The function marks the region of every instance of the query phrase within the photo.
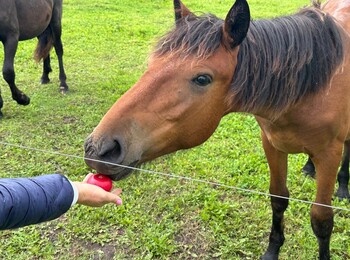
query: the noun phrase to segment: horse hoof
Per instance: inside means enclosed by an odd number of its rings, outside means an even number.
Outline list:
[[[59,91],[61,94],[65,95],[68,91],[68,87],[60,86]]]
[[[262,260],[278,260],[278,255],[270,253],[271,252],[267,252],[262,256],[259,258]]]
[[[67,93],[69,88],[68,89],[68,85],[64,82],[62,83],[61,84],[59,90],[60,93],[62,94],[66,94]]]
[[[42,76],[44,77],[41,77],[40,82],[42,84],[46,84],[50,83],[50,78],[46,76]]]
[[[48,78],[41,78],[41,84],[46,84],[50,83],[50,79]]]
[[[344,187],[344,188],[339,187],[336,193],[335,194],[335,195],[339,200],[348,199],[350,200],[350,196],[349,191],[348,189]]]
[[[25,106],[30,104],[30,98],[25,95],[26,94],[21,94],[19,97],[13,98],[19,105],[23,105]]]

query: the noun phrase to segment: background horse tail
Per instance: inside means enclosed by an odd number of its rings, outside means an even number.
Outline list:
[[[49,54],[53,46],[53,38],[51,28],[52,27],[48,26],[43,33],[38,36],[38,43],[36,49],[34,53],[34,58],[38,63],[41,59],[45,59]]]

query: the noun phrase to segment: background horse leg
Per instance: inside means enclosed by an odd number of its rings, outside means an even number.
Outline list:
[[[50,57],[49,53],[47,57],[43,59],[43,73],[41,79],[41,83],[44,84],[48,84],[50,81],[49,77],[49,73],[52,72]]]
[[[30,103],[30,99],[23,92],[19,90],[15,84],[14,58],[15,56],[18,44],[18,37],[14,35],[13,36],[9,36],[3,41],[4,49],[4,56],[3,73],[3,77],[8,84],[10,88],[12,94],[12,98],[19,104],[22,105],[27,105]]]
[[[0,118],[4,117],[3,116],[3,114],[1,110],[3,106],[3,100],[1,94],[1,90],[0,92]]]
[[[315,202],[320,204],[331,205],[332,198],[336,181],[337,170],[342,156],[342,144],[329,146],[330,149],[322,154],[318,154],[312,159],[315,163],[317,175],[316,174],[317,190]],[[311,220],[312,228],[318,240],[319,248],[319,259],[326,260],[330,259],[330,239],[334,224],[332,208],[319,205],[313,204],[311,210]]]
[[[315,177],[315,173],[316,173],[314,164],[313,163],[310,157],[308,157],[308,159],[306,163],[303,167],[302,170],[304,174],[313,178]]]
[[[60,88],[60,92],[63,94],[67,92],[68,90],[68,86],[66,83],[66,75],[64,70],[63,61],[63,47],[61,39],[62,29],[61,25],[62,11],[62,3],[60,4],[55,4],[53,12],[51,21],[49,26],[51,27],[53,39],[53,43],[57,57],[58,57],[59,69]]]
[[[347,198],[350,199],[350,195],[348,187],[349,181],[349,172],[350,142],[349,141],[345,142],[344,147],[343,157],[340,169],[338,173],[338,178],[337,176],[338,184],[338,189],[336,193],[335,194],[339,199],[343,199]],[[313,178],[315,177],[316,172],[315,167],[310,157],[309,157],[307,162],[302,169],[303,172],[307,175]]]
[[[42,58],[43,60],[43,71],[41,79],[41,84],[48,84],[50,81],[49,77],[49,73],[53,71],[52,70],[50,62],[50,52],[53,45],[53,39],[51,29],[50,27],[49,27],[45,29],[45,31],[38,36],[38,43],[34,56],[36,61],[39,62]]]
[[[336,193],[336,195],[339,199],[343,199],[347,198],[350,199],[349,188],[348,190],[349,178],[349,166],[350,146],[350,142],[346,141],[344,145],[344,149],[342,163],[337,179],[338,181],[338,189]]]
[[[277,151],[269,142],[266,137],[264,133],[262,133],[262,140],[263,146],[266,156],[270,170],[270,194],[286,197],[289,197],[289,192],[286,185],[287,177],[287,154]],[[280,248],[283,244],[285,239],[284,234],[284,213],[288,206],[288,199],[279,198],[275,197],[271,197],[272,215],[272,226],[270,235],[269,240],[269,244],[266,252],[262,257],[262,259],[267,260],[278,259]]]
[[[54,45],[56,53],[58,58],[59,66],[59,70],[60,88],[60,92],[63,94],[65,94],[68,90],[69,89],[67,84],[66,83],[66,76],[63,65],[63,49],[61,41],[61,39],[60,38],[58,43],[56,43],[56,39]]]

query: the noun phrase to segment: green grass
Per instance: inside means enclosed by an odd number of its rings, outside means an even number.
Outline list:
[[[32,56],[36,40],[21,42],[16,57],[17,85],[31,97],[31,106],[21,107],[11,100],[10,93],[4,81],[0,83],[5,104],[3,109],[4,117],[0,123],[0,141],[43,150],[37,151],[0,144],[0,177],[32,176],[59,171],[76,180],[81,180],[89,170],[82,159],[53,154],[52,152],[82,157],[84,140],[112,104],[130,87],[137,81],[147,65],[147,57],[156,39],[173,25],[172,1],[157,0],[153,1],[101,0],[92,1],[74,0],[64,0],[63,28],[64,58],[70,92],[63,97],[58,91],[57,58],[52,54],[52,84],[42,86],[38,83],[41,73],[41,66],[34,63]],[[266,250],[271,219],[269,197],[257,194],[245,192],[232,188],[152,174],[140,171],[125,180],[114,184],[123,188],[124,205],[117,208],[110,205],[98,209],[76,206],[57,220],[12,231],[1,231],[0,259],[214,259],[256,259]],[[191,150],[177,152],[144,165],[144,169],[213,182],[260,192],[267,192],[269,183],[269,175],[265,157],[261,146],[259,128],[252,116],[232,114],[225,117],[212,137],[204,144]],[[292,201],[286,213],[286,241],[281,251],[281,259],[315,259],[317,254],[317,243],[309,223],[309,204]],[[288,182],[292,197],[312,201],[315,193],[315,182],[303,176],[300,170],[306,160],[306,155],[292,155],[289,161],[289,177]],[[336,210],[334,232],[331,244],[333,259],[345,259],[350,257],[349,240],[350,233],[349,212]],[[307,4],[309,0],[276,1],[249,0],[253,19],[271,17],[290,13]],[[186,0],[187,6],[197,12],[212,12],[223,18],[233,2],[228,0],[202,1]],[[349,208],[348,202],[335,201],[336,206]]]

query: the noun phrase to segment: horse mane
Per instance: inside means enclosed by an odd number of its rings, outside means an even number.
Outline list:
[[[302,9],[294,15],[281,17],[269,20],[265,19],[252,21],[246,38],[241,45],[238,53],[237,64],[231,85],[232,95],[227,98],[239,105],[243,111],[254,112],[263,109],[273,111],[277,114],[294,104],[307,95],[314,93],[328,86],[333,74],[342,63],[344,58],[344,50],[342,42],[342,33],[333,18],[320,10],[318,1],[311,7]],[[223,31],[223,21],[212,14],[199,16],[188,16],[179,21],[176,27],[165,35],[158,43],[153,55],[159,56],[173,54],[177,57],[186,57],[193,55],[200,60],[212,55],[222,45]]]
[[[181,19],[176,23],[176,27],[161,38],[158,43],[153,54],[158,57],[167,54],[171,54],[177,57],[185,58],[192,55],[199,59],[204,59],[212,55],[221,45],[223,20],[222,20],[211,14],[200,16],[189,15]]]
[[[342,64],[344,57],[342,34],[333,18],[316,8],[305,8],[295,15],[277,18],[272,20],[261,20],[252,22],[246,40],[241,44],[232,86],[234,98],[244,111],[256,111],[260,109],[268,109],[280,113],[307,95],[312,94],[328,86],[335,71]]]

